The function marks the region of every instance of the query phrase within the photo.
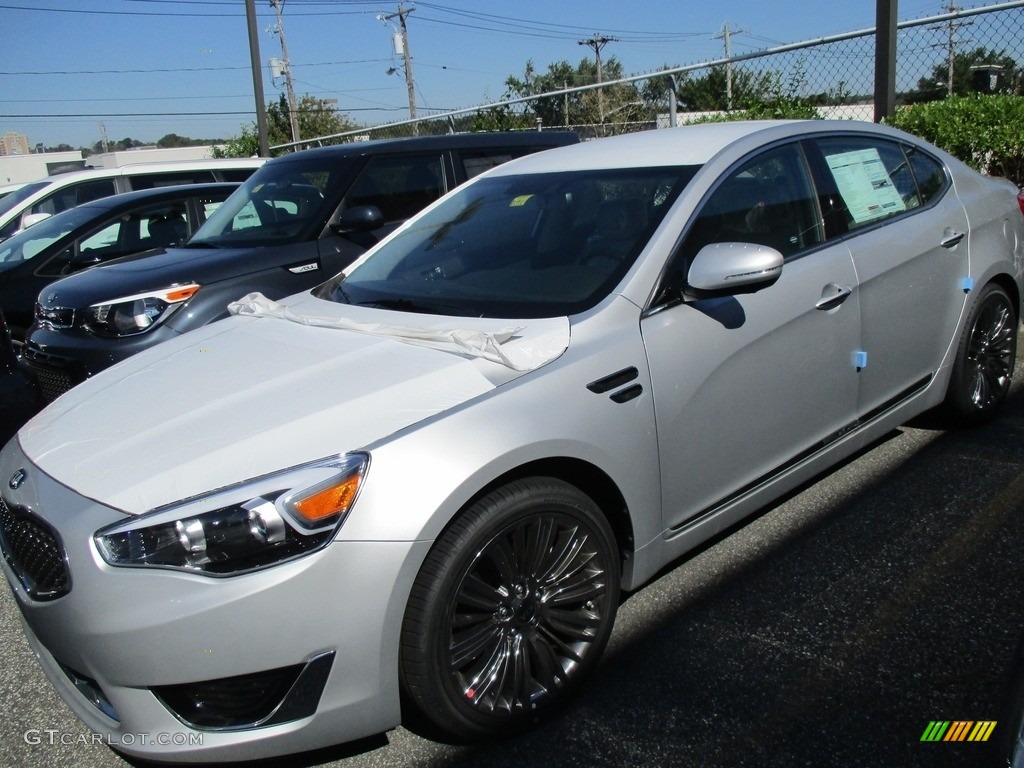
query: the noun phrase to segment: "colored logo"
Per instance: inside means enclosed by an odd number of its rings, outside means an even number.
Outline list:
[[[998,721],[930,721],[920,739],[923,742],[936,742],[940,741],[953,742],[983,742],[988,740]]]

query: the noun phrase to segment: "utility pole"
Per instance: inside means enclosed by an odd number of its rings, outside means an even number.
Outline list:
[[[257,29],[254,0],[245,0],[251,65],[254,89],[257,124],[258,154],[261,157],[269,157],[269,146],[262,77],[262,68]]]
[[[730,30],[728,22],[724,22],[722,33],[714,36],[714,39],[724,39],[725,57],[727,61],[726,65],[727,83],[727,110],[732,110],[733,104],[733,78],[731,40],[731,34],[739,34],[747,30],[740,29]]]
[[[879,122],[893,114],[895,109],[895,84],[897,41],[897,0],[876,0],[875,70],[874,89],[874,121]]]
[[[284,0],[270,0],[270,4],[276,12],[276,26],[272,31],[279,36],[283,62],[283,72],[285,79],[292,141],[296,142],[301,139],[298,121],[297,106],[291,73],[290,62],[287,49],[282,16]]]
[[[958,29],[969,26],[973,22],[964,22],[958,21],[954,18],[950,18],[946,28],[946,42],[942,47],[946,47],[947,59],[947,95],[951,97],[954,93],[954,83],[956,48],[961,41],[955,36]],[[947,13],[955,14],[960,10],[954,0],[950,1],[944,8]]]
[[[595,54],[597,74],[597,84],[603,83],[602,62],[600,52],[607,43],[618,41],[618,38],[595,34],[595,35],[588,39],[578,41],[578,45],[585,45],[590,47],[594,50]],[[600,123],[604,122],[603,88],[597,88],[599,121]]]
[[[400,29],[394,37],[394,48],[396,53],[401,52],[403,57],[410,117],[413,121],[417,120],[417,114],[415,100],[415,85],[412,66],[412,57],[410,51],[407,24],[407,17],[415,8],[405,9],[400,1],[396,13],[378,15],[378,19],[385,23],[396,17],[399,19]],[[413,133],[418,135],[418,123],[413,123]]]

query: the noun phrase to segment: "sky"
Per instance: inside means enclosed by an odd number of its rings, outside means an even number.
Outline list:
[[[0,0],[4,44],[0,48],[0,133],[11,131],[27,135],[29,144],[91,146],[104,133],[111,142],[127,137],[151,143],[170,133],[193,138],[227,138],[255,120],[255,101],[244,0]],[[599,36],[615,38],[600,51],[604,61],[615,56],[627,75],[724,57],[723,26],[728,25],[734,55],[874,27],[875,3],[870,0],[557,0],[433,0],[415,3],[404,1],[419,111],[457,109],[501,100],[508,76],[522,76],[528,59],[542,73],[552,63],[565,60],[575,65],[595,52],[578,42]],[[283,25],[296,93],[337,100],[337,108],[359,124],[375,125],[408,118],[407,86],[392,41],[397,19],[381,21],[380,16],[398,11],[398,0],[283,0]],[[271,31],[277,19],[269,0],[255,0],[265,102],[277,99],[284,89],[283,78],[273,78],[266,62],[281,57],[280,37]],[[940,14],[948,4],[942,0],[899,0],[900,21]],[[959,2],[959,7],[977,7],[986,3]]]

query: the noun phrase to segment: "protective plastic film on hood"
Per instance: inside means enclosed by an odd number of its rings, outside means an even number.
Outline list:
[[[252,293],[228,305],[228,311],[235,315],[281,319],[309,326],[333,328],[378,336],[385,336],[404,343],[445,351],[467,357],[477,357],[506,366],[517,371],[533,370],[556,358],[566,350],[568,333],[560,332],[544,334],[540,339],[532,337],[530,343],[515,343],[524,327],[509,327],[494,331],[475,330],[463,328],[433,328],[377,323],[358,322],[346,317],[320,317],[301,314],[282,304],[272,301],[260,293]]]
[[[417,345],[397,343],[393,336],[236,316],[206,326],[142,352],[80,384],[53,403],[19,432],[19,440],[27,456],[51,477],[86,496],[126,512],[137,513],[292,466],[368,446],[414,424],[483,395],[521,373],[482,359]],[[564,348],[568,340],[567,318],[526,322],[517,339],[496,343],[520,365],[527,357],[538,365],[549,357],[532,351]],[[329,303],[306,294],[287,300],[295,316],[335,313],[370,326],[373,319],[404,320],[400,313]],[[502,323],[469,318],[470,327],[489,331]],[[428,329],[451,318],[416,316]]]

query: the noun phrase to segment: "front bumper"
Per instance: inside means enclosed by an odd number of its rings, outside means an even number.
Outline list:
[[[46,520],[62,548],[70,578],[70,590],[53,600],[32,599],[17,571],[21,566],[4,561],[3,569],[15,595],[28,639],[50,681],[83,722],[111,746],[130,755],[167,762],[253,759],[303,751],[376,734],[397,726],[400,716],[397,675],[399,631],[409,589],[429,542],[336,542],[304,558],[243,576],[212,578],[171,570],[111,567],[97,554],[91,538],[98,528],[124,517],[120,512],[84,498],[35,469],[13,440],[0,457],[3,500],[8,507]],[[295,673],[270,694],[269,705],[248,710],[236,721],[183,714],[167,691],[223,690],[224,678],[240,683],[240,691],[284,668]],[[16,490],[8,480],[23,468],[26,478]]]

